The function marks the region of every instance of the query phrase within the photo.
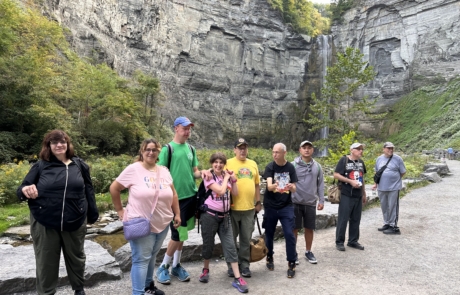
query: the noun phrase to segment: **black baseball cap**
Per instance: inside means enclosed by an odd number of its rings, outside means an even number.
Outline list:
[[[240,138],[235,142],[234,146],[235,148],[240,146],[243,145],[247,145],[247,146],[249,145],[245,139],[244,138]]]

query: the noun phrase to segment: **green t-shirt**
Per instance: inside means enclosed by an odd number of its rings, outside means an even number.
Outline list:
[[[173,179],[173,183],[178,195],[179,200],[188,198],[193,196],[196,194],[197,190],[193,173],[193,167],[197,167],[199,163],[195,152],[195,156],[194,156],[187,143],[182,144],[178,144],[172,141],[170,143],[173,150],[170,166],[170,172]],[[168,147],[164,145],[159,156],[159,165],[167,166],[168,160]]]

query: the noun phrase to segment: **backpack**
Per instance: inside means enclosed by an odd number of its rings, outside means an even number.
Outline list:
[[[172,158],[172,153],[175,151],[170,143],[167,144],[163,146],[168,148],[168,159],[166,167],[169,169],[170,169],[171,162]],[[187,143],[186,143],[191,152],[192,152],[193,158],[195,158],[195,148],[191,145]],[[192,162],[193,164],[193,161]]]
[[[200,219],[201,213],[205,211],[206,211],[205,205],[204,204],[206,200],[210,195],[212,199],[214,199],[211,188],[206,190],[204,183],[204,180],[202,180],[199,186],[197,194],[197,198],[195,214],[196,219]],[[217,179],[217,178],[213,172],[211,171],[214,181],[218,180]],[[199,221],[198,223],[198,233],[199,231]]]

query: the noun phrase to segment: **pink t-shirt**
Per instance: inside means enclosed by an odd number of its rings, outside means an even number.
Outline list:
[[[164,166],[156,165],[160,178],[160,185],[158,198],[155,197],[156,193],[156,182],[157,172],[152,172],[144,168],[141,162],[137,162],[127,166],[116,179],[120,184],[129,189],[128,203],[126,207],[126,214],[124,214],[124,221],[134,218],[141,217],[149,218],[152,210],[152,206],[155,206],[152,217],[150,221],[151,228],[151,232],[158,233],[162,232],[169,224],[173,218],[172,204],[173,200],[173,193],[170,185],[173,183],[169,170]]]
[[[208,207],[210,209],[220,212],[224,212],[229,211],[230,207],[230,192],[232,188],[231,180],[229,180],[227,184],[227,189],[224,195],[217,195],[213,190],[212,195],[214,199],[211,198],[211,196],[206,199],[205,203]],[[209,181],[205,180],[204,181],[205,188],[208,189],[211,184],[216,183],[220,185],[222,185],[223,181],[223,177],[221,176],[217,176],[216,174],[216,180],[212,177]]]

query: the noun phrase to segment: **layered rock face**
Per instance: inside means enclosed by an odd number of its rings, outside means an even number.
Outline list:
[[[365,58],[375,69],[377,73],[376,79],[364,89],[362,95],[366,94],[372,97],[381,97],[376,106],[382,111],[386,111],[398,98],[416,88],[425,85],[430,82],[444,81],[460,74],[460,2],[456,0],[362,0],[358,7],[349,11],[345,15],[343,24],[333,27],[334,42],[338,49],[349,46],[358,48],[365,54]]]
[[[49,15],[70,29],[73,37],[72,44],[79,54],[107,62],[120,74],[128,76],[138,68],[159,78],[167,100],[161,112],[171,126],[174,118],[181,115],[188,116],[195,124],[195,131],[192,137],[192,142],[204,144],[232,144],[238,136],[243,136],[253,145],[268,146],[289,136],[284,130],[292,126],[292,117],[289,112],[299,99],[298,91],[303,83],[311,45],[308,37],[295,34],[289,27],[285,26],[279,13],[271,9],[266,0],[71,0],[46,0]]]

